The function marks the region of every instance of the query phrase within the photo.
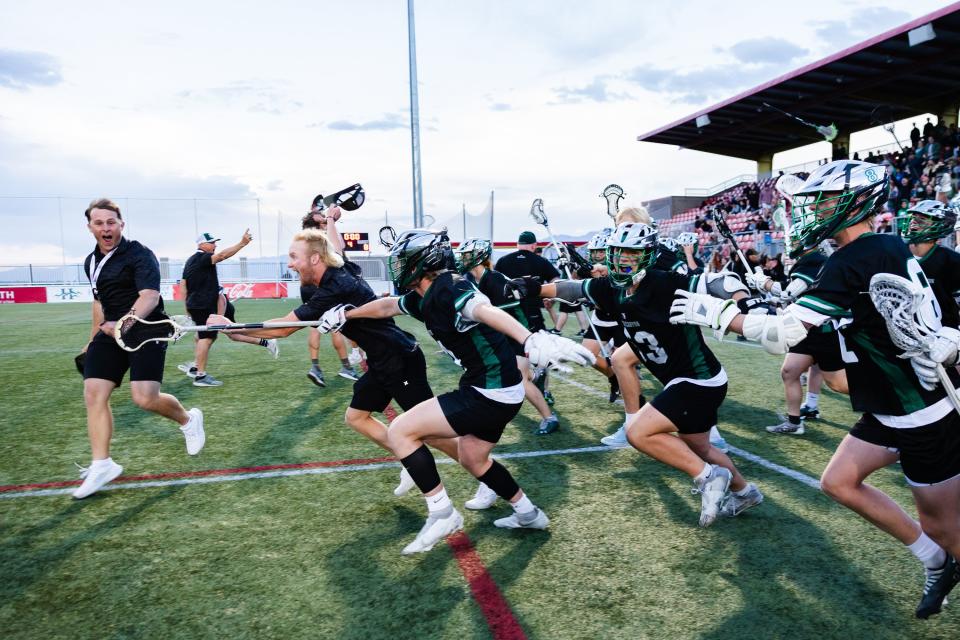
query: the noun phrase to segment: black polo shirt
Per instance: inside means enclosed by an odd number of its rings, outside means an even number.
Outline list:
[[[198,250],[189,258],[185,264],[182,277],[186,282],[187,289],[186,308],[191,309],[216,309],[218,296],[220,288],[216,266],[212,261],[213,253]]]
[[[88,280],[99,265],[104,264],[96,282],[92,283],[94,288],[94,298],[101,303],[105,321],[117,321],[129,311],[139,296],[139,290],[160,290],[160,273],[158,260],[153,252],[138,242],[121,237],[119,244],[109,257],[106,263],[102,263],[104,256],[98,247],[84,259],[84,269]],[[153,320],[165,317],[162,298],[147,319]]]
[[[525,276],[536,277],[542,283],[548,283],[562,276],[557,268],[546,259],[528,250],[518,250],[504,256],[497,261],[494,270],[501,273],[509,278],[516,278]],[[540,309],[542,303],[539,298],[527,298],[522,300],[520,306],[527,317],[529,325],[533,331],[543,328],[543,321]]]

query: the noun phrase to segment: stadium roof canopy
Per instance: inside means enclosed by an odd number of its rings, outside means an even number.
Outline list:
[[[818,125],[836,124],[842,135],[923,113],[941,113],[960,99],[960,6],[958,2],[768,82],[680,120],[638,137],[639,141],[676,145],[683,148],[754,160],[771,157],[774,153],[822,140],[815,130],[764,106],[764,102]],[[936,38],[911,46],[907,33],[931,23]],[[709,116],[709,124],[698,128],[696,121],[700,116]]]

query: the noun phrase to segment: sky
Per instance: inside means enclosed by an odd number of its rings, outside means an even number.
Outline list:
[[[341,230],[375,232],[385,221],[408,228],[412,221],[406,4],[404,0],[228,2],[0,1],[0,265],[77,263],[93,246],[82,213],[91,198],[107,195],[123,208],[128,234],[165,256],[182,259],[193,251],[196,231],[210,231],[232,244],[249,226],[255,237],[249,257],[283,254],[313,196],[361,182],[368,202],[341,221]],[[461,207],[478,214],[495,191],[495,239],[510,240],[531,225],[527,213],[534,198],[543,198],[554,232],[575,235],[601,227],[607,218],[599,192],[612,181],[624,187],[629,204],[715,185],[756,168],[751,162],[635,141],[637,136],[945,5],[927,0],[849,1],[807,0],[800,10],[785,3],[684,1],[671,3],[506,1],[460,2],[420,1],[415,5],[424,210],[439,223],[459,224]],[[780,167],[825,156],[823,145],[775,158]],[[890,142],[889,135],[872,133],[853,137],[852,150]]]

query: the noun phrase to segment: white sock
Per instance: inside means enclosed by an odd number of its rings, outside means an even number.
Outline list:
[[[528,513],[536,509],[535,505],[530,500],[525,494],[522,494],[519,500],[514,503],[510,503],[516,513]]]
[[[745,495],[751,488],[752,485],[748,483],[744,488],[738,491],[732,491],[733,495],[735,495],[741,497]]]
[[[703,470],[696,476],[694,478],[695,481],[700,482],[704,481],[712,470],[713,466],[709,463],[705,463]]]
[[[639,414],[639,411],[634,413],[625,413],[625,419],[623,425],[625,427],[631,423]]]
[[[807,391],[805,400],[804,404],[812,409],[818,409],[818,402],[819,394]]]
[[[98,460],[92,459],[90,467],[92,468],[95,467],[105,466],[113,463],[112,458],[108,457],[108,458]]]
[[[428,509],[430,515],[434,515],[452,509],[452,502],[448,496],[445,488],[441,488],[439,492],[431,496],[425,497]]]
[[[715,425],[711,427],[709,439],[712,441],[721,440],[722,438],[717,426]]]
[[[935,542],[924,533],[921,533],[920,537],[913,543],[906,546],[917,559],[928,569],[937,569],[943,566],[946,559],[945,551]]]

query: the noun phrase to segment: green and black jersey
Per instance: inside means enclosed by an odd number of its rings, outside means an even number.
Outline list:
[[[669,322],[670,309],[677,289],[695,290],[698,276],[688,276],[656,269],[649,269],[633,295],[626,295],[626,290],[615,287],[608,278],[584,279],[582,286],[583,295],[600,309],[616,313],[632,348],[652,374],[664,385],[675,379],[682,378],[692,381],[704,381],[716,377],[723,369],[704,341],[699,327],[690,325],[674,325]]]
[[[828,258],[820,250],[814,250],[799,257],[790,270],[789,279],[799,279],[806,283],[809,287],[813,287],[817,281]]]
[[[460,387],[475,387],[485,389],[499,389],[515,386],[523,381],[517,365],[516,358],[508,343],[507,337],[486,325],[471,322],[462,317],[461,312],[468,301],[480,292],[470,281],[451,272],[443,272],[437,276],[422,298],[417,292],[410,292],[399,298],[400,310],[423,322],[428,332],[440,345],[443,349],[454,356],[466,370],[460,380]]]
[[[679,258],[676,253],[663,246],[659,246],[657,256],[653,266],[653,269],[669,272],[675,272],[684,275],[689,271],[685,260]]]
[[[809,324],[820,324],[832,320],[839,323],[843,356],[849,384],[851,403],[855,410],[873,414],[883,421],[884,416],[900,417],[915,414],[943,400],[946,392],[940,387],[931,392],[923,389],[911,367],[909,359],[900,358],[903,352],[893,344],[884,321],[872,303],[868,292],[871,277],[878,273],[889,273],[910,279],[922,287],[929,289],[929,283],[919,264],[902,241],[897,236],[868,233],[839,249],[829,257],[815,287],[802,294],[795,304],[799,309],[796,315]],[[887,421],[902,427],[921,426],[930,414],[923,413],[911,418]],[[950,376],[960,380],[952,367]]]
[[[943,325],[953,327],[957,327],[960,320],[960,311],[958,311],[957,298],[960,293],[960,254],[956,251],[935,244],[926,255],[917,259],[928,279],[943,313]]]

